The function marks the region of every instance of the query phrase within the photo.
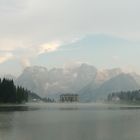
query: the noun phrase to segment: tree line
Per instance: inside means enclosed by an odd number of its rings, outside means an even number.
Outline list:
[[[14,84],[13,80],[3,78],[5,79],[1,80],[3,79],[0,79],[0,103],[23,103],[28,101],[28,95],[29,91],[28,90],[23,88],[24,87],[17,86],[17,88]]]
[[[115,92],[108,95],[108,101],[118,101],[133,102],[140,102],[140,90],[136,90],[134,91],[127,91]]]

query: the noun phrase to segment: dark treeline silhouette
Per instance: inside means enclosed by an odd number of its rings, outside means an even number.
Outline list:
[[[140,90],[137,90],[133,91],[128,91],[124,92],[124,91],[119,92],[115,92],[108,95],[108,101],[118,101],[133,102],[140,102]]]
[[[17,86],[19,87],[17,87],[15,86],[13,80],[5,79],[5,77],[2,81],[0,78],[0,103],[23,103],[28,101],[28,94],[30,92],[22,87]]]

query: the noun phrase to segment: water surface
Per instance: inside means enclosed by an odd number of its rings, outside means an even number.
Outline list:
[[[68,104],[36,104],[34,105],[31,104],[23,106],[0,106],[0,140],[140,140],[140,107],[123,106],[103,105],[98,105],[92,104],[84,105],[76,104],[72,105]]]

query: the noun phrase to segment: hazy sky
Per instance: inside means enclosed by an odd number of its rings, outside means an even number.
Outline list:
[[[138,0],[0,0],[0,74],[8,73],[15,74],[19,74],[26,66],[35,65],[40,65],[50,67],[57,66],[61,66],[67,63],[70,64],[74,62],[88,62],[100,68],[123,67],[140,72],[140,33],[140,1]],[[92,38],[89,36],[92,36],[95,43],[91,41],[91,45],[87,44],[77,46],[77,42],[84,40],[84,38]],[[105,37],[106,41],[103,41]]]

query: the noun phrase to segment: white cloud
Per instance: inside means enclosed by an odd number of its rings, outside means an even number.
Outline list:
[[[20,60],[21,66],[22,64],[23,69],[29,66],[30,66],[30,62],[28,58],[23,58]]]
[[[59,39],[65,38],[76,37],[79,35],[83,35],[87,33],[107,33],[120,36],[132,38],[140,38],[140,27],[139,29],[140,19],[138,14],[140,11],[139,7],[140,1],[136,0],[131,1],[129,0],[119,0],[115,1],[109,0],[82,0],[84,1],[78,0],[68,0],[66,1],[62,0],[58,1],[54,0],[21,0],[20,2],[17,0],[9,0],[11,1],[5,0],[5,4],[0,0],[0,5],[4,5],[7,10],[0,13],[1,19],[0,18],[1,26],[0,28],[1,34],[0,36],[10,36],[21,37],[21,38],[34,40],[35,42],[38,41],[43,40],[43,42],[53,40],[59,37]],[[11,13],[13,13],[11,17]]]
[[[2,38],[4,39],[0,39],[0,52],[8,52],[13,51],[18,48],[23,48],[24,47],[23,42],[19,40],[15,40],[11,38],[12,39],[6,38]]]
[[[0,64],[5,62],[13,58],[13,54],[9,53],[2,53],[4,54],[0,54]]]
[[[0,52],[6,54],[0,55],[1,59],[1,63],[9,59],[7,53],[11,54],[9,56],[13,54],[15,58],[19,61],[22,66],[28,66],[31,59],[36,57],[41,54],[53,52],[58,50],[61,44],[59,41],[49,42],[55,40],[60,40],[64,41],[71,40],[74,38],[73,43],[74,42],[81,37],[87,34],[94,33],[92,34],[100,33],[116,35],[122,37],[130,39],[140,39],[140,30],[139,26],[140,24],[140,20],[139,16],[140,10],[139,6],[140,2],[139,0],[132,0],[134,1],[126,0],[116,0],[118,1],[106,0],[70,0],[66,1],[62,0],[58,1],[54,0],[9,0],[0,0],[0,32]],[[117,55],[113,57],[113,62],[119,63],[120,60]],[[66,48],[67,51],[72,49],[78,49],[73,47],[74,48]],[[61,51],[66,50],[62,47]]]
[[[53,42],[47,43],[40,45],[38,53],[38,55],[45,53],[53,52],[58,50],[61,44],[58,40],[57,42]]]

